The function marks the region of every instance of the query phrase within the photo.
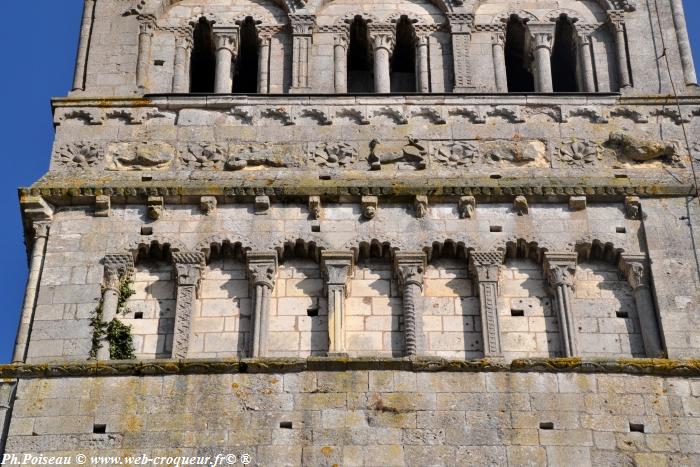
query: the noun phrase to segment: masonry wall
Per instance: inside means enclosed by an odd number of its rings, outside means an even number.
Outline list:
[[[464,254],[465,248],[485,251],[529,248],[535,253],[592,248],[644,252],[639,221],[625,219],[621,205],[592,203],[585,211],[574,211],[563,205],[533,204],[527,216],[519,216],[504,204],[480,205],[474,218],[461,220],[456,209],[447,203],[430,205],[426,219],[416,219],[408,206],[398,203],[381,206],[377,217],[369,222],[361,217],[359,206],[327,204],[321,221],[310,220],[306,206],[278,203],[265,215],[256,215],[251,204],[222,204],[207,216],[194,206],[167,206],[160,220],[146,221],[144,207],[113,207],[111,218],[93,217],[91,210],[69,207],[58,209],[51,227],[29,347],[29,362],[88,357],[92,344],[92,328],[90,320],[99,300],[105,254],[135,254],[134,293],[127,302],[123,321],[132,326],[138,358],[170,357],[174,329],[175,273],[166,251],[210,251],[211,245],[246,244],[246,248],[282,251],[270,308],[269,350],[270,357],[302,357],[325,354],[328,349],[327,306],[321,267],[316,256],[318,248],[357,251],[359,258],[348,288],[345,336],[350,356],[403,356],[404,350],[402,295],[389,254],[392,249],[430,252],[420,304],[419,334],[425,355],[464,359],[483,357],[479,302]],[[244,260],[239,256],[209,254],[193,311],[190,358],[241,357],[249,355],[252,303]],[[620,277],[616,262],[588,262],[582,257],[577,275],[574,306],[583,356],[633,357],[644,356],[630,287]],[[559,334],[550,291],[546,288],[541,261],[509,256],[501,272],[499,288],[501,332],[506,358],[559,356]],[[692,344],[668,340],[670,355],[692,355]],[[665,277],[654,274],[656,293],[667,293]],[[691,340],[692,319],[683,328]],[[367,242],[384,246],[382,250],[362,246]],[[627,226],[618,233],[609,233],[617,225]],[[429,236],[417,237],[412,233],[422,230]],[[144,225],[153,231],[142,235]],[[321,232],[310,232],[316,224]],[[304,254],[297,246],[307,246]]]
[[[417,373],[398,371],[352,371],[348,372],[310,372],[286,374],[178,375],[159,377],[130,377],[21,380],[7,444],[7,454],[42,453],[46,455],[182,455],[251,454],[254,465],[437,465],[511,465],[694,465],[700,462],[700,379],[596,374],[490,373]],[[106,424],[106,434],[93,434],[93,424]],[[643,432],[631,431],[631,424],[642,425]]]

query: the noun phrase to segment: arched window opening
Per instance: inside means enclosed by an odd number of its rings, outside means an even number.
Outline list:
[[[214,41],[211,23],[205,18],[200,18],[194,30],[193,38],[194,42],[191,58],[190,92],[194,93],[210,93],[214,92],[216,62]]]
[[[565,15],[561,15],[556,24],[555,37],[551,60],[552,66],[552,70],[553,88],[554,92],[575,92],[579,91],[577,81],[577,55],[576,50],[575,33],[572,21]]]
[[[258,73],[259,59],[258,36],[256,24],[252,17],[247,17],[240,27],[240,40],[239,51],[234,68],[233,87],[233,93],[239,93],[252,94],[258,92]]]
[[[353,93],[374,92],[373,58],[368,29],[366,21],[357,15],[350,26],[350,41],[348,53],[348,92]]]
[[[396,43],[391,62],[391,92],[403,93],[406,92],[416,92],[416,37],[414,28],[412,23],[406,15],[402,16],[397,24],[396,33]]]
[[[531,70],[532,58],[529,45],[530,40],[525,22],[514,14],[510,18],[507,24],[505,51],[508,92],[534,92],[534,78]]]

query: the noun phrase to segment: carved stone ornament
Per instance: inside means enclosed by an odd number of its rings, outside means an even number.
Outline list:
[[[275,168],[284,167],[299,167],[302,165],[300,160],[287,153],[284,147],[280,146],[278,147],[267,144],[255,144],[253,145],[239,145],[230,147],[230,156],[225,164],[225,170],[236,171],[251,168],[258,167],[262,168],[267,167]]]
[[[498,282],[500,272],[500,268],[504,261],[505,252],[501,251],[494,251],[490,252],[471,252],[469,258],[469,268],[472,275],[479,282]]]
[[[320,219],[322,214],[322,207],[321,200],[320,196],[309,196],[308,207],[311,215],[313,219]]]
[[[544,271],[548,282],[551,287],[555,288],[559,286],[568,286],[573,290],[575,284],[576,264],[576,253],[545,253]]]
[[[428,197],[424,195],[418,195],[415,197],[414,206],[415,214],[417,218],[424,218],[428,213]]]
[[[262,285],[273,289],[276,269],[274,264],[250,263],[248,267],[249,269],[249,274],[253,285]]]
[[[563,144],[560,148],[560,159],[562,162],[571,166],[577,167],[594,166],[602,157],[602,153],[601,149],[596,143],[589,141],[581,141],[573,140]]]
[[[205,257],[203,253],[199,252],[174,252],[172,255],[172,261],[177,273],[177,284],[180,286],[198,286],[205,266]]]
[[[401,150],[396,152],[387,152],[383,153],[378,149],[381,144],[377,139],[373,139],[370,143],[370,152],[368,159],[371,170],[380,170],[383,165],[397,163],[400,168],[412,168],[416,170],[422,170],[427,168],[428,162],[428,152],[425,146],[421,145],[419,140],[409,136],[407,144],[403,146]]]
[[[521,216],[529,214],[529,208],[527,199],[525,196],[519,195],[514,199],[514,203],[513,208],[517,215]]]
[[[310,154],[314,161],[319,167],[336,168],[350,166],[358,161],[358,150],[350,144],[338,142],[336,143],[319,143],[312,148]]]
[[[474,143],[468,142],[455,142],[440,146],[434,151],[433,160],[438,163],[445,166],[454,168],[459,167],[469,166],[480,161],[480,156],[478,148]]]
[[[378,208],[378,197],[374,196],[363,196],[361,201],[363,218],[368,219],[372,219],[376,216]]]
[[[157,196],[150,196],[147,201],[147,214],[150,219],[154,220],[158,220],[162,216],[164,209],[164,201],[163,197]]]
[[[623,160],[641,163],[657,159],[664,159],[675,167],[683,168],[685,166],[675,144],[670,142],[638,139],[625,134],[617,133],[611,133],[606,145],[616,150],[619,158]]]
[[[200,208],[204,214],[208,215],[212,213],[216,210],[217,204],[217,198],[213,196],[202,196],[200,199]]]
[[[488,141],[483,143],[481,147],[485,160],[488,164],[509,165],[513,164],[518,165],[523,165],[535,162],[545,163],[546,146],[542,141],[531,141],[516,142],[508,141]]]
[[[227,152],[225,148],[217,144],[206,144],[190,143],[181,156],[184,165],[190,168],[199,169],[221,170],[227,158]]]
[[[117,143],[109,146],[110,170],[136,170],[140,171],[159,170],[167,168],[172,162],[174,158],[175,150],[173,146],[164,142],[139,142],[135,143]]]
[[[61,145],[56,152],[54,160],[63,167],[74,168],[86,169],[97,165],[103,157],[103,151],[101,147],[94,143],[83,142]]]
[[[637,220],[641,219],[641,202],[639,197],[635,196],[626,196],[624,202],[626,218],[632,220]]]
[[[464,196],[460,197],[458,207],[460,218],[472,218],[475,216],[476,200],[474,196]]]
[[[324,250],[322,253],[321,265],[324,278],[327,286],[347,286],[349,280],[353,272],[354,265],[352,252],[346,251],[334,251]]]

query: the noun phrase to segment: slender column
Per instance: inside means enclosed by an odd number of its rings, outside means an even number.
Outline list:
[[[177,252],[172,254],[172,259],[177,275],[177,287],[176,306],[172,358],[182,359],[188,356],[191,328],[191,319],[203,270],[205,265],[205,258],[203,253],[195,252]]]
[[[671,6],[676,34],[685,81],[686,85],[697,85],[697,78],[687,28],[682,0],[671,0]]]
[[[49,230],[49,224],[45,222],[38,222],[33,224],[34,238],[29,266],[29,273],[26,286],[22,311],[13,358],[13,363],[22,363],[26,360],[27,347],[31,330],[36,302],[44,260],[46,246]]]
[[[617,61],[620,85],[620,88],[626,88],[631,86],[631,80],[628,66],[625,33],[624,12],[617,10],[610,10],[608,12],[610,23],[614,33],[617,52]]]
[[[429,57],[428,36],[424,35],[418,35],[416,43],[416,62],[418,70],[417,69],[418,84],[417,88],[420,93],[430,93],[430,80]]]
[[[85,78],[90,38],[92,32],[93,20],[95,4],[95,0],[85,0],[84,5],[80,36],[76,61],[72,91],[84,90],[85,86]]]
[[[554,295],[562,344],[562,352],[564,357],[572,357],[578,355],[575,318],[573,312],[572,301],[577,255],[573,253],[550,253],[545,253],[544,272]]]
[[[345,316],[344,303],[349,291],[349,282],[354,266],[352,253],[344,251],[327,251],[322,252],[322,264],[328,300],[328,311],[329,355],[342,355],[346,353],[345,340]]]
[[[251,321],[252,342],[249,348],[249,355],[254,358],[267,356],[267,344],[269,332],[270,299],[274,289],[277,270],[277,254],[272,251],[267,252],[248,252],[247,257],[248,276],[254,300]]]
[[[138,45],[138,51],[136,77],[137,87],[141,89],[147,89],[149,84],[149,75],[151,55],[151,48],[153,32],[155,25],[153,17],[139,16],[140,26],[139,24],[140,29]]]
[[[347,84],[347,58],[348,36],[347,31],[334,36],[334,65],[335,87],[335,92],[339,94],[347,93],[348,89]]]
[[[535,68],[535,78],[536,92],[550,93],[553,92],[553,85],[551,69],[551,54],[556,23],[528,23],[528,27],[533,40],[532,45],[534,50]]]
[[[374,79],[375,87],[374,91],[377,93],[391,93],[390,58],[395,42],[394,31],[390,26],[380,25],[374,26],[370,23],[370,35],[374,53]]]
[[[405,351],[406,356],[415,356],[424,348],[422,340],[422,304],[421,299],[423,288],[425,270],[427,261],[426,254],[422,252],[402,252],[396,254],[394,258],[395,273],[398,278],[403,296],[403,304]]]
[[[503,357],[501,344],[498,311],[498,285],[501,266],[505,257],[503,252],[471,252],[469,259],[469,266],[473,280],[477,282],[477,291],[480,301],[480,305],[482,329],[482,336],[484,344],[484,357]]]
[[[592,31],[588,25],[575,26],[578,34],[578,43],[580,51],[581,63],[582,68],[583,86],[585,92],[589,92],[591,93],[596,91],[591,50],[591,37],[590,35]]]
[[[498,32],[493,34],[492,52],[494,65],[496,90],[500,93],[508,93],[507,73],[504,50],[505,44],[505,34],[502,32]]]
[[[308,92],[310,88],[309,78],[310,56],[313,35],[312,34],[315,22],[315,16],[311,15],[290,14],[290,22],[292,31],[293,51],[292,86],[290,92],[297,93]]]
[[[474,14],[447,14],[451,34],[453,55],[454,80],[455,78],[453,93],[467,92],[474,87],[471,66],[471,34],[474,21]]]
[[[239,28],[235,27],[224,27],[218,28],[214,27],[214,32],[217,50],[216,55],[215,93],[224,94],[228,94],[232,93],[233,84],[232,80],[233,74],[233,60],[238,51],[239,43]]]
[[[267,94],[269,91],[269,72],[270,66],[269,62],[270,54],[270,45],[271,37],[268,35],[260,35],[258,42],[258,60],[259,58],[258,67],[258,84],[257,89],[259,94]]]
[[[620,269],[627,279],[634,292],[635,303],[640,325],[646,356],[652,358],[664,357],[665,353],[661,341],[659,326],[654,304],[650,289],[649,272],[648,262],[646,255],[640,254],[622,254],[619,263]]]
[[[189,70],[190,54],[192,46],[192,35],[191,34],[181,34],[176,37],[176,48],[174,62],[174,71],[172,89],[174,93],[188,93],[190,89],[189,76]]]
[[[129,255],[107,255],[104,260],[104,274],[102,292],[102,322],[109,325],[117,316],[118,311],[119,293],[122,280],[132,274],[134,268],[133,257]],[[100,338],[100,345],[96,356],[98,360],[110,360],[111,356],[110,347],[110,343],[106,334],[103,334]]]

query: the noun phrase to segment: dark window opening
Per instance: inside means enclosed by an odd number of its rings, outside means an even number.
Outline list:
[[[516,317],[524,317],[525,315],[524,309],[511,309],[511,316]]]
[[[556,27],[554,45],[551,56],[553,87],[554,92],[578,92],[577,75],[577,58],[575,38],[575,33],[572,21],[565,15],[561,15],[557,22]]]
[[[205,18],[201,18],[194,30],[194,43],[191,58],[190,92],[194,93],[213,93],[214,89],[216,62],[214,39],[211,25]]]
[[[96,434],[105,434],[106,432],[106,428],[107,428],[105,424],[94,424],[93,427],[93,433]]]
[[[644,424],[631,423],[631,421],[629,424],[630,432],[635,432],[644,433],[645,431],[645,429]]]
[[[397,23],[396,34],[396,42],[390,65],[391,69],[391,92],[401,93],[412,92],[416,92],[417,87],[416,78],[416,37],[414,28],[412,22],[404,14]]]
[[[280,428],[283,429],[293,429],[293,422],[285,421],[284,422],[280,422]]]
[[[350,27],[350,38],[347,67],[348,73],[348,91],[351,93],[357,93],[374,92],[373,56],[367,24],[360,16],[356,16]]]
[[[532,63],[533,59],[530,51],[529,42],[529,36],[525,22],[514,14],[510,18],[507,24],[505,51],[508,91],[511,92],[534,92],[534,78],[532,72]]]
[[[552,422],[541,422],[539,426],[541,430],[553,430],[554,428],[554,423]]]
[[[239,51],[235,64],[233,82],[233,93],[239,93],[252,94],[258,92],[258,69],[259,65],[258,48],[258,36],[256,24],[252,17],[247,17],[240,27],[240,40]]]

